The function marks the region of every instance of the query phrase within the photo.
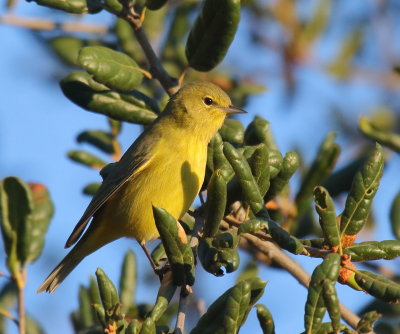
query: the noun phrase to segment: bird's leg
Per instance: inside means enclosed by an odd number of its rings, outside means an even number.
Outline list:
[[[139,243],[143,250],[151,265],[156,275],[159,276],[160,280],[161,281],[165,272],[165,268],[163,267],[158,267],[154,262],[144,242],[139,242]]]

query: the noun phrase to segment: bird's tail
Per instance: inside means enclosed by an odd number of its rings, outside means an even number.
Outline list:
[[[50,274],[38,289],[37,292],[38,293],[45,291],[50,293],[54,292],[57,288],[62,282],[70,273],[82,260],[85,256],[79,255],[79,252],[73,251],[76,249],[72,249],[70,253],[68,253],[65,257]]]

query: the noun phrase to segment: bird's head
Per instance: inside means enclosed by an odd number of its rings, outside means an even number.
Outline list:
[[[199,81],[187,84],[180,89],[171,99],[169,103],[169,110],[182,126],[189,127],[199,132],[208,132],[210,139],[222,125],[226,116],[232,114],[246,112],[233,106],[229,97],[221,88],[212,83],[204,81]]]

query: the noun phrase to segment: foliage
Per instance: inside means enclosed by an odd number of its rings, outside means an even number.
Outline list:
[[[365,333],[372,330],[379,315],[371,311],[351,321],[341,306],[336,290],[336,282],[371,295],[382,303],[373,306],[378,312],[385,309],[382,305],[400,303],[400,284],[374,270],[361,270],[361,262],[376,260],[392,260],[400,255],[400,240],[356,242],[357,237],[368,229],[374,198],[384,171],[386,148],[399,153],[399,135],[374,119],[360,118],[359,128],[363,135],[379,143],[365,149],[342,169],[333,171],[340,156],[341,148],[333,132],[326,135],[310,165],[305,167],[298,152],[281,153],[274,139],[269,121],[257,115],[246,127],[238,120],[228,119],[209,144],[205,179],[202,189],[208,199],[178,222],[164,209],[153,207],[153,214],[162,240],[150,255],[160,271],[160,285],[155,304],[138,304],[135,299],[137,269],[134,255],[130,251],[125,256],[118,289],[101,268],[96,271],[96,281],[92,277],[88,285],[79,287],[79,308],[70,315],[75,333],[167,333],[174,329],[171,322],[180,307],[175,332],[183,331],[188,297],[197,283],[195,276],[195,265],[218,277],[238,270],[242,253],[239,249],[249,252],[259,263],[276,264],[277,259],[267,247],[274,247],[276,255],[285,250],[295,255],[320,258],[321,262],[314,270],[309,283],[304,315],[305,333]],[[108,159],[83,150],[70,150],[67,155],[71,160],[96,170],[105,178],[121,155],[119,137],[124,122],[147,126],[155,120],[165,104],[166,98],[178,90],[182,82],[200,78],[213,81],[226,89],[236,103],[245,104],[250,97],[261,92],[260,84],[240,78],[229,78],[218,65],[224,58],[236,34],[242,11],[279,21],[289,34],[283,45],[284,65],[288,68],[305,58],[326,28],[332,3],[327,0],[320,0],[313,15],[305,21],[300,20],[293,1],[281,0],[265,8],[255,1],[221,0],[204,0],[200,7],[195,0],[177,2],[162,0],[131,1],[127,0],[34,0],[39,5],[74,14],[95,14],[104,10],[114,19],[110,40],[84,40],[77,34],[61,34],[48,39],[48,45],[72,70],[59,84],[65,97],[83,109],[107,116],[108,130],[90,129],[79,134],[76,142],[89,144]],[[0,186],[0,222],[10,280],[0,289],[0,332],[6,327],[3,316],[15,320],[22,334],[30,327],[42,332],[39,325],[24,315],[23,292],[26,281],[26,267],[40,256],[53,208],[47,189],[42,184],[27,184],[13,176],[2,179]],[[275,333],[274,317],[265,305],[257,303],[267,286],[253,266],[248,265],[235,285],[227,289],[212,303],[193,326],[190,333],[238,333],[251,311],[256,313],[262,333]],[[344,39],[335,58],[324,69],[339,81],[351,77],[352,62],[363,41],[363,30],[356,26]],[[396,195],[391,208],[392,230],[397,239],[400,234],[400,195]],[[297,192],[290,181],[300,167],[303,173]],[[149,42],[149,38],[163,40],[158,57]],[[89,196],[97,191],[99,183],[89,183],[82,191]],[[295,91],[293,73],[288,70],[286,79],[290,93]],[[336,208],[340,198],[345,198],[344,210],[339,214]],[[19,306],[17,319],[10,312],[17,300]],[[262,43],[262,37],[253,31],[255,43]],[[326,311],[330,320],[322,324]],[[179,287],[178,303],[173,299]],[[378,326],[391,326],[383,320]],[[399,308],[390,311],[399,316]],[[291,271],[280,262],[280,268]]]

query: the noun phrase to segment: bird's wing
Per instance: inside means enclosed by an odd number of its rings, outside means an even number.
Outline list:
[[[104,203],[130,178],[144,169],[150,162],[152,157],[153,149],[157,142],[160,136],[156,131],[145,131],[131,146],[122,157],[120,161],[114,165],[112,169],[105,176],[102,184],[95,194],[80,220],[79,220],[67,241],[64,248],[67,248],[74,244],[79,239],[91,218]]]

